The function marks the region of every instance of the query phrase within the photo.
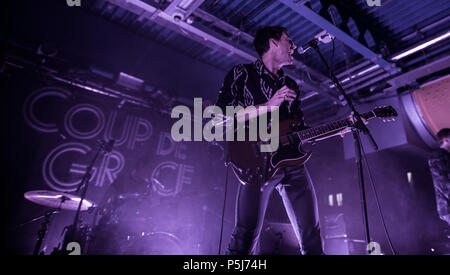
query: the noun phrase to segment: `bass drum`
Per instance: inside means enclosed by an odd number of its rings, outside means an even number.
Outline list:
[[[180,240],[174,235],[170,233],[164,232],[150,232],[152,233],[147,233],[140,236],[129,236],[122,246],[122,255],[184,255]]]

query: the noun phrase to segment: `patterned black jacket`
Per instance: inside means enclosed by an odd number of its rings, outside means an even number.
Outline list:
[[[281,104],[279,111],[280,120],[289,119],[295,119],[303,123],[303,113],[301,110],[300,91],[296,81],[285,75],[281,69],[278,73],[280,77],[278,79],[267,69],[262,61],[258,58],[254,63],[238,65],[232,68],[226,76],[221,89],[219,93],[216,105],[222,108],[225,113],[225,106],[240,106],[245,107],[258,105],[267,102],[273,95],[276,91],[285,85],[297,93],[296,99],[290,104],[286,101]]]
[[[435,151],[431,156],[428,161],[433,180],[436,198],[437,210],[440,218],[450,224],[450,163],[450,153],[445,150],[441,150]]]

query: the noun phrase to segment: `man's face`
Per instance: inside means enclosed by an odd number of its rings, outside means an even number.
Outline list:
[[[292,64],[294,51],[297,47],[286,33],[283,33],[279,41],[274,40],[275,46],[274,48],[276,61],[282,65],[287,65]]]
[[[449,152],[450,152],[450,137],[445,137],[441,139],[439,143],[440,143],[440,148],[441,148]]]

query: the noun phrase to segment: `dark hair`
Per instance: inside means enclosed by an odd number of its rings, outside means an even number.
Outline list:
[[[261,57],[268,51],[270,47],[269,43],[269,39],[274,39],[278,41],[280,40],[283,33],[287,33],[287,29],[281,26],[268,26],[260,29],[256,32],[253,43],[256,50],[259,56]]]
[[[444,139],[442,138],[450,137],[450,129],[448,128],[444,128],[440,130],[437,134],[437,138],[440,140]]]

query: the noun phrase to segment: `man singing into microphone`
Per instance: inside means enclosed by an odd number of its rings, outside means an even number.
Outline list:
[[[249,254],[256,253],[255,249],[262,227],[265,213],[271,192],[276,188],[282,198],[283,203],[298,240],[302,254],[323,254],[322,242],[320,234],[319,219],[315,192],[308,172],[304,165],[280,169],[274,176],[263,188],[247,185],[240,185],[237,197],[236,212],[236,222],[227,251],[230,254]],[[279,26],[270,26],[258,30],[254,39],[254,45],[260,58],[253,63],[237,65],[227,74],[215,104],[225,110],[225,106],[255,106],[257,110],[261,106],[267,106],[254,116],[256,116],[273,106],[279,106],[279,120],[290,119],[296,119],[303,124],[303,114],[300,107],[300,91],[295,81],[284,74],[281,68],[292,63],[294,51],[296,46],[287,33],[287,29]]]

